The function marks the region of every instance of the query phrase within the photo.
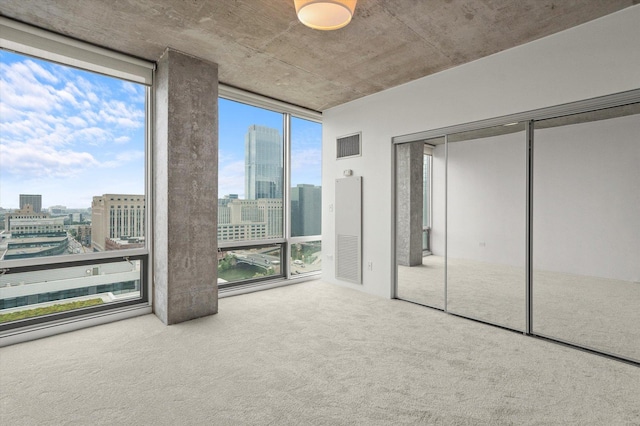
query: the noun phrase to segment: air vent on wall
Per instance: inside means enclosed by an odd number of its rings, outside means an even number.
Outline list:
[[[345,136],[337,138],[337,159],[348,157],[359,156],[361,155],[361,133],[357,133]]]
[[[336,179],[335,194],[336,269],[336,278],[358,284],[362,284],[362,177],[352,177],[348,178]]]

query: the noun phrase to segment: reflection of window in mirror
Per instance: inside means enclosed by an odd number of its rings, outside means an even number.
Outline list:
[[[427,255],[430,254],[430,241],[431,219],[432,215],[431,211],[432,201],[431,203],[432,186],[432,152],[433,146],[429,144],[424,144],[423,161],[423,234],[422,243],[423,255]]]
[[[396,173],[397,240],[396,246],[397,260],[397,285],[396,294],[398,298],[444,310],[444,242],[445,158],[445,137],[438,137],[396,145],[397,162]]]

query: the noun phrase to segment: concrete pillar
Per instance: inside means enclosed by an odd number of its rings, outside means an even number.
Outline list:
[[[396,251],[398,264],[406,266],[422,265],[422,229],[423,207],[423,143],[408,143],[396,146],[396,184],[397,216]]]
[[[218,65],[168,48],[159,61],[155,78],[155,102],[153,175],[154,179],[153,256],[153,308],[156,315],[166,324],[173,324],[216,313],[218,308],[217,267],[217,222],[218,106]]]

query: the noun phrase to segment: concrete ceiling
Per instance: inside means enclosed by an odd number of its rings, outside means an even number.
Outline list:
[[[7,17],[156,62],[167,46],[219,64],[219,78],[222,83],[319,111],[552,34],[636,4],[640,0],[359,0],[353,21],[343,29],[327,32],[309,29],[297,21],[292,0],[2,0],[0,13]]]

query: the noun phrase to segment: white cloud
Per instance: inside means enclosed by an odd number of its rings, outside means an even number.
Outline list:
[[[116,138],[115,137],[114,142],[117,144],[124,144],[130,141],[131,139],[130,137],[126,136],[121,136]]]
[[[232,193],[235,194],[239,194],[243,197],[245,177],[245,162],[244,161],[237,161],[225,164],[219,169],[218,176],[219,198]]]
[[[56,83],[60,80],[58,78],[38,64],[37,64],[31,60],[24,61],[25,66],[31,70],[33,74],[49,82]]]
[[[130,142],[144,125],[144,91],[133,85],[129,88],[105,82],[104,77],[87,74],[78,70],[27,58],[16,60],[11,58],[5,62],[4,57],[0,67],[0,164],[3,180],[0,185],[20,185],[35,193],[59,192],[70,184],[69,177],[76,177],[74,184],[95,188],[111,178],[100,177],[96,172],[113,174],[108,168],[118,168],[144,158],[144,150],[110,153],[99,147],[108,147],[118,143],[121,147]]]
[[[135,120],[127,117],[121,117],[116,120],[117,124],[123,127],[132,128],[137,128],[142,127],[143,123],[139,120]]]
[[[139,96],[143,94],[143,91],[139,85],[136,85],[130,82],[126,81],[122,82],[122,87],[124,91],[130,95],[132,95]]]
[[[27,118],[31,121],[37,121],[51,125],[57,124],[61,124],[65,122],[65,118],[63,117],[50,114],[37,113],[33,112],[26,113]]]
[[[321,177],[322,173],[321,168],[321,150],[317,148],[292,151],[291,157],[292,177],[292,185],[302,184],[300,183],[308,184],[321,185]]]
[[[36,133],[31,123],[27,120],[21,120],[8,123],[0,123],[0,134],[2,135],[3,143],[6,138],[10,135],[20,135],[28,138],[35,137]]]
[[[0,69],[2,72],[2,77],[0,81],[0,89],[2,93],[2,102],[24,110],[33,110],[48,111],[55,107],[56,102],[55,89],[51,85],[38,81],[32,68],[36,69],[40,68],[43,75],[48,73],[38,65],[34,64],[30,67],[26,64],[32,61],[28,60],[24,62],[9,64],[0,64]]]
[[[24,143],[3,144],[0,147],[0,163],[3,169],[14,175],[21,176],[28,179],[37,178],[65,178],[75,176],[87,168],[96,166],[98,163],[91,154],[84,152],[76,152],[65,150],[56,150],[51,147],[41,146],[36,146]]]
[[[218,161],[220,165],[223,165],[228,163],[232,163],[237,161],[241,161],[232,153],[227,152],[223,149],[219,149],[218,156]]]
[[[144,151],[134,150],[129,150],[127,151],[118,152],[113,160],[104,161],[99,165],[103,168],[116,168],[121,167],[129,163],[144,159],[145,154]]]
[[[131,151],[126,151],[118,153],[116,157],[117,160],[123,162],[128,162],[138,160],[144,158],[145,153],[143,152],[145,151],[133,150],[129,150]]]
[[[83,127],[87,126],[87,122],[81,118],[76,116],[74,116],[67,119],[67,122],[76,127]]]
[[[99,145],[103,144],[111,139],[111,134],[106,130],[102,128],[98,127],[87,127],[74,132],[73,137],[76,141],[87,144],[92,145]]]
[[[14,76],[7,74],[7,80],[3,79],[0,83],[0,91],[2,95],[2,102],[14,108],[24,111],[48,111],[54,109],[56,104],[54,95],[45,87],[39,86],[23,76]]]
[[[100,119],[99,115],[90,109],[91,107],[86,100],[84,104],[83,102],[83,106],[84,110],[79,114],[83,117],[92,125],[96,125]]]
[[[87,94],[91,93],[96,90],[97,90],[95,86],[89,81],[82,76],[77,74],[78,73],[75,73],[69,77],[75,79],[75,83],[83,93],[87,93]]]
[[[291,158],[291,164],[292,170],[301,170],[310,169],[314,168],[319,170],[321,169],[322,153],[321,149],[304,149],[306,150],[292,151]]]
[[[18,119],[22,117],[23,115],[22,111],[18,109],[12,107],[6,103],[0,101],[0,123],[5,121],[10,122]],[[0,96],[4,95],[0,86]]]
[[[84,92],[80,91],[74,82],[67,82],[65,86],[65,90],[77,98],[83,98],[87,95]]]
[[[65,88],[56,92],[57,97],[64,102],[56,104],[59,110],[67,106],[63,104],[67,103],[73,105],[74,107],[78,107],[79,103],[76,99],[71,90],[66,87]]]
[[[107,123],[114,123],[127,128],[141,128],[144,124],[144,111],[126,104],[122,101],[118,101],[112,100],[113,101],[104,102],[102,108],[98,114],[101,120]]]

